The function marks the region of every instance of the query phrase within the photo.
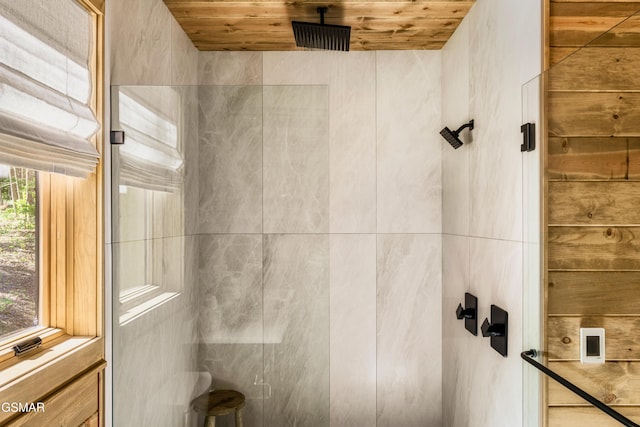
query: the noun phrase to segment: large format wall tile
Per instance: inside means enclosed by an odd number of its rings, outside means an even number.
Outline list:
[[[185,164],[183,194],[184,192],[184,226],[186,235],[193,235],[197,234],[199,226],[199,187],[200,183],[199,174],[199,116],[198,111],[199,105],[198,86],[184,86],[179,89],[182,98],[183,120],[186,122],[182,128],[182,139],[183,137],[182,150]]]
[[[266,85],[279,85],[296,84],[329,86],[330,194],[330,232],[335,233],[376,233],[376,183],[375,72],[375,52],[351,52],[347,55],[342,52],[305,51],[301,52],[264,52],[264,80]]]
[[[416,427],[441,425],[442,340],[441,336],[442,314],[441,273],[441,239],[439,235],[378,235],[377,252],[377,426],[412,426]]]
[[[171,84],[175,86],[178,85],[196,85],[198,82],[198,51],[194,46],[189,38],[182,29],[175,19],[171,19]]]
[[[472,134],[465,130],[460,136],[465,145],[457,149],[452,148],[443,138],[439,139],[442,146],[442,233],[469,235],[470,216],[469,195],[469,144],[473,144]],[[464,20],[442,50],[442,127],[446,126],[453,130],[472,119],[469,115],[469,21]]]
[[[522,141],[520,127],[522,118],[521,83],[519,79],[520,63],[515,59],[524,55],[519,47],[513,43],[513,39],[522,29],[513,28],[510,22],[515,16],[508,14],[507,2],[483,2],[471,12],[469,61],[470,71],[470,114],[475,120],[474,143],[470,145],[470,234],[474,236],[513,240],[522,240],[522,155],[519,148]]]
[[[329,121],[328,98],[328,88],[324,86],[265,86],[263,98],[264,112],[263,141],[263,187],[264,209],[263,229],[265,233],[325,233],[329,231],[329,152],[328,129]]]
[[[223,52],[204,51],[199,52],[198,73],[198,85],[258,85],[262,84],[262,52],[243,52],[235,51]]]
[[[272,391],[272,395],[264,400],[264,412],[265,426],[274,427],[300,425],[323,427],[329,425],[329,235],[264,235],[264,254],[264,379]]]
[[[245,395],[245,405],[242,409],[242,417],[245,426],[258,427],[263,426],[263,401],[265,397],[262,384],[263,362],[263,343],[215,343],[199,344],[199,363],[201,371],[211,373],[211,386],[215,389],[230,389],[239,391]],[[216,427],[236,427],[233,415],[216,418]],[[200,426],[204,424],[201,418],[196,425]]]
[[[331,273],[330,294],[331,307],[330,312],[330,354],[331,426],[366,427],[374,426],[376,421],[376,235],[334,234],[330,238],[330,269]]]
[[[467,237],[444,236],[443,316],[443,425],[454,427],[520,426],[523,422],[538,425],[531,419],[523,419],[522,367],[518,354],[522,348],[523,242],[523,211],[522,172],[523,154],[518,150],[522,140],[520,125],[526,119],[522,111],[522,85],[540,71],[540,23],[541,3],[497,1],[477,2],[443,51],[443,126],[456,117],[475,119],[473,142],[452,153],[443,154],[443,229],[444,233],[461,234]],[[455,295],[448,292],[461,293],[464,276],[469,278],[468,290],[479,298],[479,322],[490,315],[490,304],[495,304],[509,311],[509,356],[506,360],[489,346],[489,339],[471,336],[447,314],[455,302]],[[462,251],[468,253],[468,260],[455,259]],[[490,390],[491,401],[478,390]],[[459,152],[466,149],[466,157]]]
[[[443,235],[442,257],[443,261],[443,275],[442,282],[447,284],[443,289],[442,338],[443,370],[442,387],[443,409],[443,426],[452,427],[464,427],[473,425],[470,421],[472,415],[467,410],[462,410],[464,403],[469,401],[471,392],[469,386],[470,378],[467,367],[470,356],[467,346],[471,340],[477,339],[464,328],[464,320],[458,320],[455,315],[455,311],[459,303],[464,304],[464,293],[470,291],[469,274],[469,253],[470,237],[460,236]],[[483,305],[487,301],[478,301]]]
[[[415,51],[411,52],[377,52],[376,70],[377,106],[377,233],[441,233],[441,172],[440,101],[440,52]]]
[[[244,393],[247,399],[243,414],[246,425],[262,426],[262,391],[263,359],[262,254],[262,235],[201,235],[199,239],[200,255],[199,273],[200,277],[199,319],[200,363],[202,369],[211,374],[213,389],[233,389]],[[217,422],[220,426],[233,425],[232,417],[223,417]]]
[[[232,87],[210,86],[202,86],[199,92],[200,107],[199,124],[200,133],[199,188],[200,197],[199,222],[199,233],[262,233],[262,89],[256,86],[236,86]]]
[[[330,189],[330,229],[332,233],[375,233],[376,229],[376,130],[374,124],[376,115],[375,106],[375,55],[370,52],[359,52],[355,55],[344,56],[331,68],[330,97]]]
[[[170,85],[172,68],[170,51],[171,41],[171,27],[172,15],[162,1],[156,0],[138,0],[132,1],[114,0],[105,3],[110,7],[106,14],[111,30],[110,34],[111,54],[111,85]]]
[[[522,346],[522,243],[489,239],[472,238],[470,242],[470,269],[471,291],[479,298],[479,321],[490,317],[490,305],[495,304],[508,312],[509,318],[508,356],[506,359],[490,347],[489,338],[475,339],[471,340],[470,353],[477,357],[466,359],[471,380],[470,385],[471,390],[499,390],[499,393],[491,393],[491,405],[487,404],[486,398],[480,393],[470,394],[468,402],[457,401],[458,411],[464,409],[475,415],[472,426],[502,426],[507,427],[522,424],[522,363],[519,357]]]
[[[200,340],[204,343],[260,343],[263,337],[262,284],[262,235],[200,235],[199,240],[200,252],[199,256],[200,292],[200,308],[199,312]]]

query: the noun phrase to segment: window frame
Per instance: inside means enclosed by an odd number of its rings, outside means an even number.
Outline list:
[[[103,160],[99,159],[95,173],[84,179],[38,172],[38,240],[40,296],[40,325],[10,336],[0,343],[0,393],[3,397],[2,401],[29,402],[45,401],[76,378],[90,371],[99,372],[104,368],[104,278]],[[91,104],[101,128],[92,138],[92,142],[102,158],[104,134],[104,0],[74,0],[91,14],[93,21],[93,49],[90,59],[92,78]],[[37,335],[43,340],[41,348],[48,351],[37,350],[21,357],[13,355],[12,345]],[[28,415],[0,412],[0,424],[9,423]]]

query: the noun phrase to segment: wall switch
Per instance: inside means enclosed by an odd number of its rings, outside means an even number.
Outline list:
[[[591,363],[600,364],[605,363],[605,330],[602,328],[580,328],[580,359],[581,363]]]

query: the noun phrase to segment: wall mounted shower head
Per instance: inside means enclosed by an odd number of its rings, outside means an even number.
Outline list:
[[[328,9],[327,7],[318,7],[316,11],[320,14],[321,24],[295,21],[292,21],[292,24],[296,45],[300,47],[304,47],[329,50],[349,51],[351,26],[345,26],[324,24],[324,15]]]
[[[470,131],[474,129],[474,120],[472,119],[467,123],[458,128],[457,130],[453,131],[446,127],[441,130],[440,133],[445,139],[454,149],[457,149],[464,144],[460,139],[459,135],[462,130],[468,127]]]

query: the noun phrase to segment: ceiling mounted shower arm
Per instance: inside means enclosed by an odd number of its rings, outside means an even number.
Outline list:
[[[324,16],[327,11],[328,11],[328,7],[317,7],[317,13],[321,14],[320,15],[320,24],[323,25],[325,24],[324,20]]]

